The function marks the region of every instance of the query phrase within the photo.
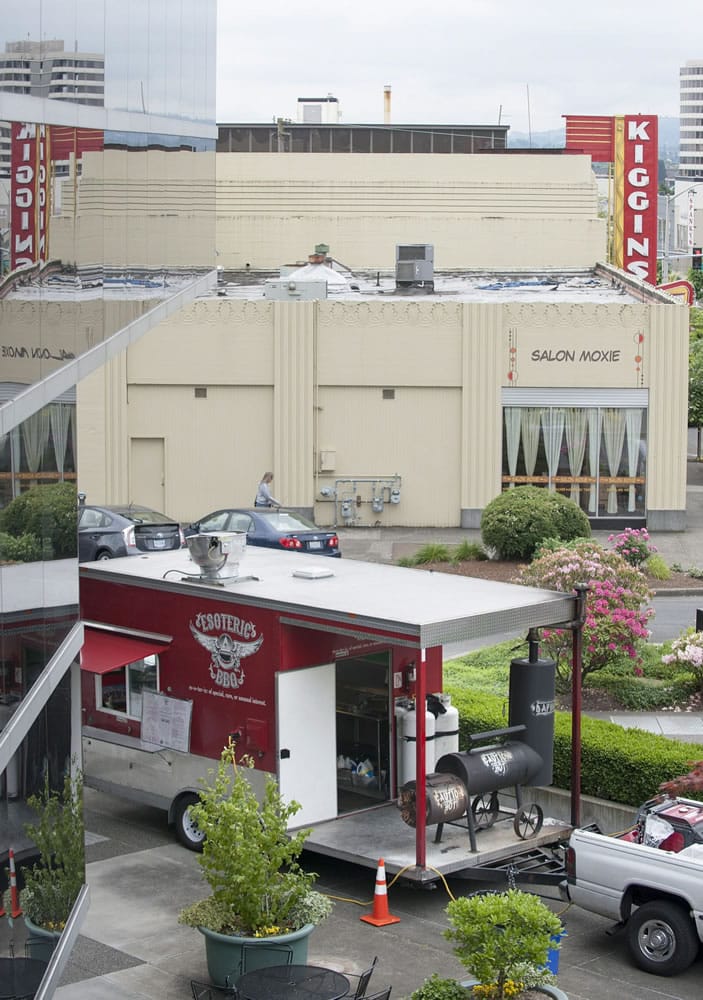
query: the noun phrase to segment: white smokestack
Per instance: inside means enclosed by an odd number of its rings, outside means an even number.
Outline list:
[[[389,125],[391,122],[391,85],[384,85],[384,124]]]

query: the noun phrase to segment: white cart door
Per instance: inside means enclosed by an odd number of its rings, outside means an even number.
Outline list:
[[[337,817],[335,663],[277,673],[277,691],[276,689],[278,770],[279,786],[285,801],[297,800],[303,808],[290,820],[293,828]]]

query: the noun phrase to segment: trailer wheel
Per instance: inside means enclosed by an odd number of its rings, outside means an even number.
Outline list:
[[[527,807],[523,807],[519,809],[514,818],[513,826],[515,834],[521,839],[525,840],[537,835],[542,828],[543,820],[543,812],[539,804],[533,803]]]
[[[182,845],[191,850],[200,852],[203,848],[204,835],[190,816],[190,807],[198,802],[198,795],[188,793],[182,796],[178,801],[175,808],[175,825],[177,838]]]
[[[499,814],[499,808],[498,795],[495,791],[488,795],[478,795],[474,797],[471,806],[475,827],[478,830],[490,828],[495,822]]]
[[[654,900],[644,904],[635,910],[626,925],[627,942],[634,961],[640,968],[649,973],[662,976],[676,975],[690,966],[697,956],[699,948],[699,941],[692,921],[683,907],[671,902]]]

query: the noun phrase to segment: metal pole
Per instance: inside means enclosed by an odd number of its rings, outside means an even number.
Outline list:
[[[426,675],[426,654],[424,646],[420,651],[419,661],[416,666],[415,697],[416,729],[416,779],[415,783],[416,801],[416,864],[420,869],[424,869],[426,865],[426,709],[427,682]]]
[[[669,273],[670,231],[670,221],[669,217],[672,203],[672,199],[670,195],[666,195],[665,225],[664,226],[664,253],[662,261],[662,283],[667,282]]]
[[[586,598],[589,587],[585,584],[577,584],[574,589],[576,593],[576,611],[572,628],[572,737],[571,760],[571,825],[577,828],[580,824],[581,764],[581,698],[583,626],[585,619]]]

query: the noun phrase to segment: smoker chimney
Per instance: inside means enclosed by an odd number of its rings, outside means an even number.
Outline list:
[[[384,85],[384,124],[388,125],[391,124],[391,85]]]

